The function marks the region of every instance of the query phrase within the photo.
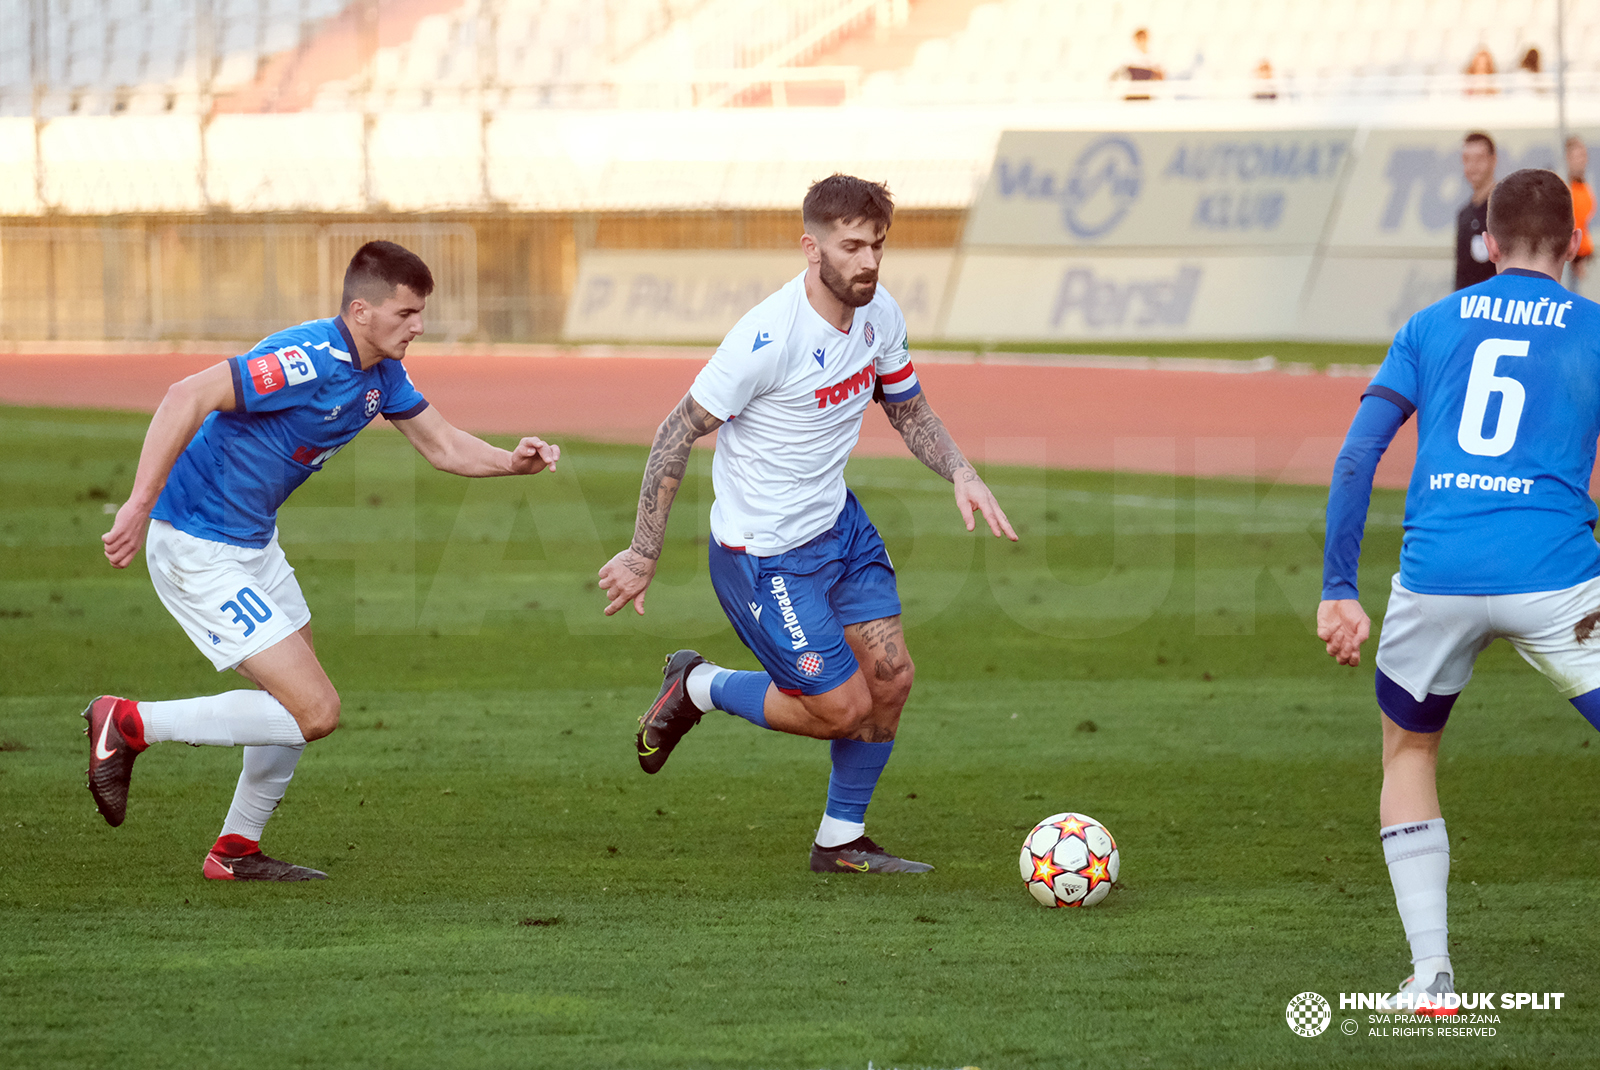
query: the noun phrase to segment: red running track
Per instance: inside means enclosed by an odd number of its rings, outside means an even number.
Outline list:
[[[969,456],[984,462],[1099,470],[1129,470],[1324,485],[1366,380],[1274,371],[1243,373],[1115,369],[1016,363],[941,363],[925,353],[917,372],[930,400]],[[483,433],[533,433],[559,441],[563,436],[648,444],[658,423],[684,393],[707,355],[680,349],[607,350],[604,357],[558,347],[527,347],[513,354],[416,352],[405,359],[415,383],[446,417],[460,426]],[[0,401],[18,404],[153,411],[169,383],[221,359],[221,351],[204,352],[0,353]],[[1414,421],[1407,424],[1378,471],[1379,486],[1404,487],[1415,455]],[[861,453],[903,456],[904,446],[875,407],[862,430]]]

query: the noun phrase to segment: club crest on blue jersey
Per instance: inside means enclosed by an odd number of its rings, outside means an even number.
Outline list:
[[[375,388],[367,391],[365,395],[364,404],[364,413],[366,417],[370,418],[375,415],[378,410],[381,403],[381,391]]]
[[[870,321],[865,324],[864,331],[864,341],[866,346],[870,348],[874,344],[875,336],[875,331],[873,326]]]
[[[752,348],[752,352],[757,351],[772,342],[772,338],[769,332],[759,332],[756,337]]]
[[[821,367],[825,362],[825,351],[823,347],[818,347],[812,352],[812,356]]]
[[[814,678],[821,675],[824,665],[824,658],[819,654],[812,652],[808,652],[799,656],[796,660],[796,666],[801,673],[808,677]]]

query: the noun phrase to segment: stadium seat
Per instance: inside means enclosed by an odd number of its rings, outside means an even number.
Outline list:
[[[1437,74],[1449,93],[1480,42],[1490,48],[1507,91],[1546,84],[1511,72],[1529,45],[1539,48],[1547,73],[1553,65],[1555,0],[1217,0],[1205,5],[1182,0],[989,0],[970,6],[954,33],[920,42],[900,69],[870,73],[860,90],[862,99],[885,104],[1007,103],[1125,95],[1107,80],[1128,54],[1133,29],[1149,28],[1153,53],[1187,97],[1236,93],[1262,59],[1270,60],[1280,90],[1326,93],[1373,76],[1379,92],[1417,92],[1421,83],[1397,88],[1393,75]],[[289,105],[319,111],[357,105],[353,94],[371,77],[373,107],[398,109],[474,107],[520,108],[722,102],[741,96],[736,88],[716,96],[717,72],[767,63],[802,64],[842,34],[859,29],[878,9],[841,0],[609,0],[411,0],[403,9],[415,20],[399,41],[387,35],[368,68],[323,73]],[[326,20],[346,10],[349,0],[210,0],[210,17],[191,0],[54,0],[37,65],[28,34],[0,34],[0,115],[31,114],[34,71],[43,71],[46,115],[107,108],[118,115],[208,108],[208,92],[245,91],[278,54],[317,42]],[[1567,2],[1569,71],[1600,72],[1600,4]],[[0,0],[0,26],[26,25],[31,0]]]

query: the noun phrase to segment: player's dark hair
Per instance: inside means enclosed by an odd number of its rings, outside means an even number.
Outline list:
[[[807,229],[830,227],[836,223],[860,220],[881,225],[886,229],[891,225],[894,209],[893,199],[886,184],[873,182],[847,175],[836,173],[813,184],[808,191],[802,206],[803,221]]]
[[[1484,144],[1491,156],[1496,155],[1496,147],[1494,141],[1488,134],[1481,131],[1472,131],[1464,136],[1463,146],[1477,142]]]
[[[1515,252],[1536,257],[1559,256],[1564,253],[1574,229],[1574,214],[1571,194],[1566,183],[1552,170],[1526,168],[1515,171],[1495,185],[1489,198],[1487,229],[1505,253]]]
[[[370,241],[360,247],[350,261],[344,278],[341,311],[347,310],[354,299],[360,298],[373,305],[379,305],[394,294],[398,286],[404,285],[421,297],[427,297],[434,290],[434,281],[430,270],[421,258],[401,245],[386,241]]]

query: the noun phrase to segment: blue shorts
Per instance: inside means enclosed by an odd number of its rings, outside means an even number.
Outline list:
[[[742,642],[754,653],[779,689],[789,694],[819,695],[844,684],[859,668],[844,635],[844,627],[901,614],[893,567],[883,541],[853,494],[848,492],[845,504],[832,529],[785,553],[763,558],[727,548],[713,540],[709,550],[710,576],[720,603]]]

